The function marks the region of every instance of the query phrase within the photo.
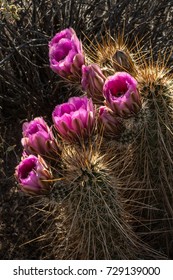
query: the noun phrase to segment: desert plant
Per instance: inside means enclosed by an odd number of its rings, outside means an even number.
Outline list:
[[[143,55],[149,60],[155,60],[157,56],[159,47],[170,49],[171,35],[170,31],[171,17],[171,0],[167,3],[149,0],[143,1],[93,1],[65,1],[27,1],[21,0],[16,4],[17,10],[7,8],[1,15],[3,20],[1,24],[1,66],[0,72],[1,82],[1,98],[3,107],[1,123],[4,127],[1,135],[10,135],[8,128],[14,127],[18,129],[19,122],[29,120],[36,116],[43,114],[47,115],[46,121],[50,124],[50,116],[53,106],[65,101],[72,95],[87,94],[97,106],[98,118],[89,140],[78,137],[63,140],[57,129],[52,129],[47,142],[43,145],[44,133],[47,129],[37,129],[36,142],[33,147],[28,147],[28,153],[33,153],[36,157],[41,155],[53,174],[53,178],[43,178],[49,182],[52,189],[46,194],[49,204],[55,203],[55,218],[52,223],[63,227],[63,231],[59,230],[54,232],[55,236],[61,234],[60,240],[56,239],[55,254],[58,259],[59,248],[66,248],[64,255],[62,251],[61,257],[72,258],[123,258],[143,257],[139,254],[139,248],[144,240],[160,252],[164,252],[170,257],[172,221],[171,160],[172,156],[171,139],[172,128],[171,113],[171,107],[172,77],[162,67],[144,62]],[[92,248],[89,238],[85,244],[81,236],[85,234],[89,222],[85,220],[85,226],[74,219],[75,223],[69,213],[70,208],[74,212],[77,206],[76,217],[84,217],[83,210],[87,208],[88,203],[87,196],[90,192],[84,191],[86,202],[82,199],[80,205],[73,199],[73,195],[83,197],[80,186],[85,180],[85,173],[81,175],[80,180],[77,176],[80,165],[92,173],[94,169],[89,164],[79,161],[79,153],[82,160],[88,162],[94,159],[89,155],[92,151],[105,168],[105,175],[101,180],[105,195],[115,200],[121,214],[117,218],[124,219],[123,228],[131,233],[122,234],[122,248],[118,247],[115,242],[111,240],[112,248],[106,244],[114,233],[109,234],[107,239],[101,237],[110,229],[103,220],[101,211],[97,212],[100,216],[99,224],[105,225],[106,231],[102,231],[102,235],[98,240],[94,239],[100,250],[92,252]],[[47,45],[50,38],[58,31],[68,26],[72,26],[87,46],[85,50],[86,61],[82,68],[88,71],[90,80],[83,82],[83,93],[79,82],[72,82],[72,87],[64,80],[65,87],[60,85],[61,78],[51,72],[48,66]],[[102,88],[109,75],[114,75],[116,71],[127,72],[136,79],[140,100],[137,110],[128,116],[121,112],[117,115],[118,110],[112,107],[108,108],[110,102],[105,103]],[[10,158],[4,148],[9,144],[3,140],[1,145],[4,155],[3,171],[9,169],[12,164],[5,164]],[[153,56],[148,51],[148,42],[143,30],[147,30],[152,42]],[[32,133],[26,137],[23,132],[23,146],[27,146],[28,140],[32,144]],[[140,51],[139,43],[135,44],[137,34],[144,43],[144,52]],[[85,255],[73,234],[76,229],[76,236],[87,250]],[[133,248],[133,252],[127,251],[125,235]],[[90,145],[97,137],[101,138],[97,148]],[[105,32],[102,23],[106,18],[106,25],[110,27],[110,32]],[[73,168],[77,174],[73,173],[74,184],[68,179]],[[117,203],[115,195],[110,194],[112,186],[121,203]],[[78,164],[76,168],[70,166],[70,161],[74,164],[73,155]],[[109,208],[116,214],[117,209],[110,204]],[[15,146],[9,146],[9,153],[13,153]],[[20,142],[15,138],[21,136],[17,134],[10,141]],[[94,219],[96,208],[90,208]],[[119,32],[118,39],[113,39],[114,34]],[[118,226],[117,233],[119,237],[122,232]],[[160,24],[159,20],[164,20],[166,25]],[[97,179],[94,190],[98,190]],[[64,235],[68,237],[71,242],[64,239]],[[85,37],[81,34],[80,29],[84,31]],[[150,11],[146,20],[146,12]],[[173,59],[170,54],[169,63]],[[43,136],[39,140],[39,132]],[[97,203],[94,195],[93,202]],[[51,237],[51,228],[48,233]],[[56,144],[49,143],[53,140]],[[77,12],[73,13],[75,8]]]
[[[157,63],[154,63],[152,57],[149,63],[145,62],[138,74],[138,78],[142,102],[142,108],[139,114],[134,120],[137,129],[132,146],[133,154],[132,161],[133,169],[132,173],[136,175],[137,185],[135,186],[139,189],[140,197],[139,201],[144,207],[139,216],[141,223],[145,228],[144,230],[156,244],[156,247],[160,246],[166,254],[170,253],[172,241],[173,202],[172,173],[173,166],[172,157],[173,159],[172,134],[173,128],[172,124],[173,96],[173,81],[171,75],[166,67],[166,61],[161,62],[160,56],[158,59]],[[155,233],[157,233],[157,237],[156,239]],[[134,177],[131,181],[135,179]]]
[[[70,145],[65,146],[62,154],[63,174],[64,179],[61,183],[61,188],[67,191],[66,195],[61,202],[65,213],[65,218],[63,224],[66,230],[64,237],[55,249],[57,252],[61,251],[61,258],[66,259],[135,259],[141,258],[141,250],[144,257],[153,257],[155,253],[145,244],[141,242],[135,233],[132,227],[133,222],[133,218],[126,210],[125,200],[122,199],[121,191],[119,187],[119,182],[115,175],[110,161],[106,157],[108,156],[101,154],[99,148],[100,144],[97,139],[96,141],[85,146],[84,143],[82,146]]]

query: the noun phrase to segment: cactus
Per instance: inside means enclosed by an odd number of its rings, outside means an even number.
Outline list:
[[[140,205],[140,211],[136,210],[137,219],[140,221],[139,232],[143,230],[145,239],[156,248],[161,248],[165,254],[170,255],[173,232],[173,180],[172,176],[173,164],[173,138],[172,134],[173,128],[173,83],[172,78],[165,66],[158,61],[156,66],[153,61],[147,64],[146,62],[138,74],[137,80],[138,80],[142,103],[141,111],[134,118],[132,124],[132,130],[134,130],[134,136],[131,142],[131,150],[132,156],[126,159],[131,166],[131,171],[129,174],[129,184],[125,187],[128,189],[127,196],[135,200],[136,205]]]
[[[68,190],[62,201],[65,213],[64,226],[66,233],[55,249],[58,253],[63,247],[62,259],[132,259],[141,258],[141,251],[143,252],[143,256],[147,254],[151,256],[153,252],[141,243],[135,234],[131,226],[132,217],[126,212],[124,203],[118,185],[118,181],[115,177],[112,171],[111,162],[107,161],[106,157],[99,152],[99,143],[97,143],[86,146],[65,145],[62,156],[63,170],[63,176],[64,180],[61,183],[64,190]]]
[[[95,44],[93,43],[88,47],[85,46],[86,56],[88,63],[97,63],[101,68],[105,76],[109,76],[114,74],[116,72],[124,71],[129,73],[130,74],[135,77],[137,73],[138,69],[138,62],[140,57],[139,52],[140,54],[141,50],[138,45],[139,45],[139,41],[134,44],[137,46],[135,46],[138,51],[134,52],[135,47],[128,47],[123,33],[116,36],[112,37],[109,31],[106,31],[106,35],[101,37],[100,41],[96,39],[96,43]]]
[[[120,36],[115,41],[108,33],[102,43],[90,48],[86,48],[86,60],[90,65],[85,65],[83,58],[79,68],[81,86],[88,97],[73,97],[66,103],[57,105],[52,115],[54,124],[54,130],[51,126],[51,135],[49,140],[56,144],[56,150],[52,145],[45,146],[53,152],[42,155],[51,171],[50,190],[47,196],[49,205],[54,205],[55,216],[53,222],[59,221],[62,231],[60,235],[56,228],[53,233],[54,237],[52,241],[54,254],[58,259],[119,259],[164,258],[163,254],[169,257],[172,239],[173,211],[172,171],[173,157],[172,133],[173,129],[173,94],[172,96],[173,86],[172,78],[164,66],[165,62],[160,64],[159,60],[155,66],[153,60],[149,63],[138,50],[135,55],[132,49],[128,49]],[[76,75],[71,63],[69,50],[67,55],[71,67],[63,68],[63,72],[58,72],[65,80],[70,78],[68,73]],[[33,134],[37,133],[37,142],[41,143],[40,132],[34,130]],[[73,86],[79,87],[79,79],[75,80]],[[63,52],[63,67],[67,66],[65,60]],[[61,66],[61,60],[58,60],[57,69]],[[35,148],[34,152],[39,154],[40,150]],[[92,55],[95,47],[96,54]],[[57,48],[61,55],[61,48]],[[47,235],[52,235],[51,230]],[[63,31],[57,34],[63,35]],[[54,60],[54,54],[50,58]],[[156,237],[154,233],[160,233]],[[162,241],[164,233],[165,241]],[[53,53],[55,49],[51,46]],[[76,36],[75,41],[79,42]]]

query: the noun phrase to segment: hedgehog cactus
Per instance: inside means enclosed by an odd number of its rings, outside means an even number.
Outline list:
[[[126,41],[123,34],[118,34],[117,38],[115,39],[111,36],[109,32],[107,32],[105,36],[106,37],[102,37],[101,41],[96,41],[96,44],[92,44],[90,45],[92,46],[84,48],[86,49],[86,56],[90,64],[91,63],[97,63],[100,67],[103,72],[104,75],[107,76],[113,75],[116,71],[121,72],[119,71],[124,71],[134,76],[135,77],[138,71],[138,63],[140,50],[136,52],[134,52],[134,48],[128,48],[126,43],[124,42]],[[136,45],[136,49],[138,49],[138,42]]]
[[[69,28],[57,33],[49,44],[49,55],[51,68],[66,81],[72,83],[78,88],[80,82],[80,93],[85,96],[72,97],[65,103],[57,105],[52,113],[53,125],[50,129],[41,117],[24,124],[22,144],[24,148],[22,163],[17,166],[15,175],[22,190],[27,190],[23,179],[27,179],[27,189],[42,194],[38,189],[44,189],[48,197],[49,203],[54,205],[54,213],[61,213],[55,219],[54,224],[59,219],[63,228],[63,234],[57,236],[52,240],[56,257],[62,259],[111,259],[158,258],[162,252],[169,257],[173,231],[173,180],[172,176],[173,164],[173,85],[172,78],[164,68],[143,62],[138,52],[134,54],[127,47],[120,38],[114,40],[107,35],[102,44],[86,49],[86,54],[83,53],[82,46],[73,29]],[[36,161],[40,160],[40,156],[44,157],[41,161],[44,165],[44,172],[38,172]],[[22,166],[27,163],[34,159],[34,164],[27,164],[27,168]],[[97,53],[92,56],[95,47]],[[166,238],[163,242],[163,232]]]
[[[65,179],[63,183],[69,189],[69,193],[64,200],[67,218],[66,219],[67,235],[65,236],[66,244],[65,250],[67,253],[62,258],[79,259],[110,259],[114,258],[119,259],[132,259],[137,258],[140,253],[141,245],[139,246],[137,238],[132,230],[129,222],[130,218],[124,209],[123,203],[118,188],[118,183],[113,174],[110,162],[107,162],[106,157],[99,153],[99,143],[87,147],[67,146],[64,150],[62,157],[64,175]]]
[[[133,180],[138,182],[137,187],[139,191],[139,203],[143,203],[144,207],[140,214],[140,220],[142,219],[143,225],[147,224],[148,232],[145,227],[146,234],[151,231],[151,240],[155,239],[156,245],[157,247],[165,242],[164,247],[164,251],[169,255],[171,248],[173,232],[173,179],[172,175],[173,167],[173,113],[173,86],[172,77],[167,74],[165,69],[158,66],[148,65],[139,72],[138,78],[142,101],[142,110],[135,120],[136,124],[138,123],[135,139],[132,145],[133,155],[132,162],[133,170],[132,172],[136,174]],[[157,239],[154,235],[155,232],[158,232]]]

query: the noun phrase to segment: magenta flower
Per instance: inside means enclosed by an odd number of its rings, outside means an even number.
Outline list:
[[[77,37],[75,31],[71,28],[67,28],[56,34],[49,43],[49,57],[50,65],[51,69],[59,75],[65,78],[70,79],[78,78],[78,80],[81,76],[81,68],[85,61],[81,43]]]
[[[21,142],[25,150],[28,154],[36,153],[37,154],[43,154],[43,155],[50,152],[52,150],[50,149],[55,149],[55,143],[52,131],[50,129],[42,117],[38,117],[33,120],[29,122],[25,122],[23,125],[23,137],[21,141]]]
[[[44,160],[39,156],[37,157],[33,155],[29,155],[28,157],[24,157],[23,159],[16,168],[15,171],[15,176],[20,186],[23,191],[32,194],[39,194],[43,193],[50,188],[50,183],[45,180],[50,180],[52,176],[50,171],[49,171],[47,166]]]
[[[98,100],[99,102],[103,101],[103,93],[102,95],[103,90],[103,86],[106,79],[101,70],[97,64],[92,64],[88,66],[83,65],[82,68],[82,79],[81,83],[82,85],[82,89],[86,91],[88,96],[91,97],[92,97],[93,100],[97,102]]]
[[[92,100],[87,98],[88,97],[73,97],[69,99],[67,103],[64,103],[60,105],[57,105],[54,110],[52,116],[55,127],[61,136],[68,140],[76,138],[85,136],[90,134],[92,130],[95,118],[95,110],[93,106]]]
[[[115,135],[121,130],[121,123],[114,114],[109,108],[105,106],[101,106],[99,109],[99,119],[100,123],[104,125],[104,130],[105,132],[110,134]]]
[[[141,102],[139,94],[137,87],[137,81],[129,74],[125,72],[118,72],[112,76],[109,76],[105,82],[104,86],[103,87],[103,94],[106,100],[106,105],[117,115],[124,118],[128,117],[136,113],[140,110],[141,106]]]

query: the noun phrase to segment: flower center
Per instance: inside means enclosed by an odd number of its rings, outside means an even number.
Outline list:
[[[124,92],[120,91],[119,91],[115,94],[117,98],[118,97],[125,95],[124,94]]]
[[[123,83],[119,83],[121,82],[117,83],[116,83],[112,85],[111,92],[112,95],[118,98],[119,97],[123,96],[127,91],[128,89],[127,84]]]
[[[54,57],[58,62],[65,59],[65,58],[68,54],[72,47],[71,41],[70,41],[67,39],[63,39],[58,43],[57,48],[54,54]]]
[[[28,130],[29,135],[30,134],[34,134],[38,132],[39,130],[39,125],[38,124],[34,124],[30,126]]]
[[[30,160],[25,161],[21,167],[21,179],[26,179],[30,173],[30,172],[36,168],[36,162],[30,159]]]

